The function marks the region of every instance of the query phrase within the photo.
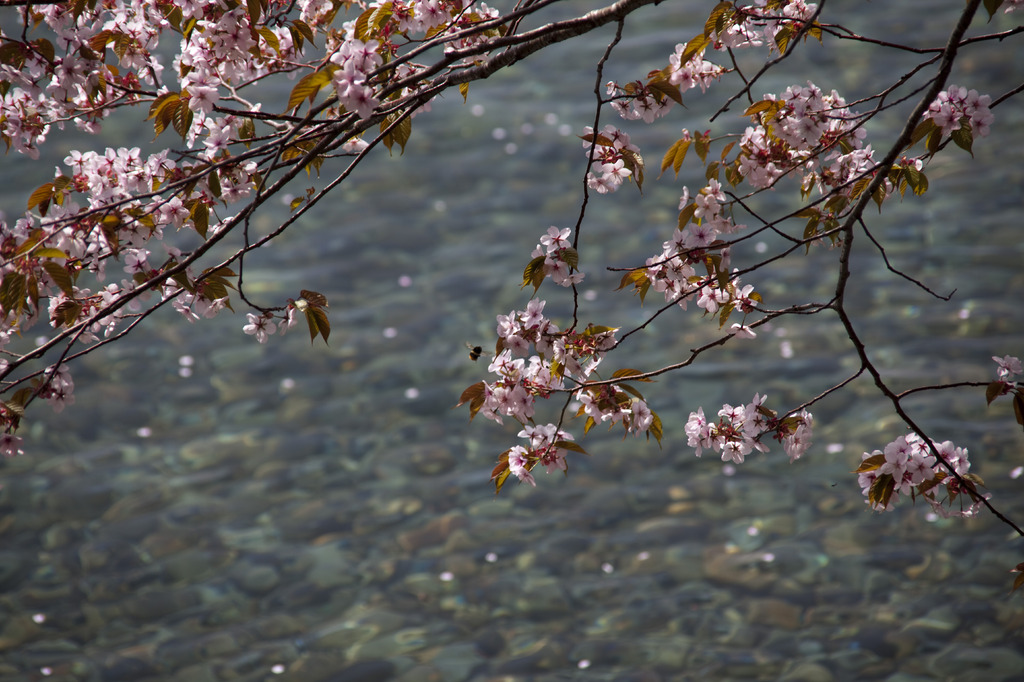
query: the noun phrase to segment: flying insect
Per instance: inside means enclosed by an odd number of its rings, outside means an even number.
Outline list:
[[[483,350],[481,345],[473,345],[467,341],[465,345],[469,352],[469,358],[474,362],[479,360],[481,356],[489,356],[493,353]]]

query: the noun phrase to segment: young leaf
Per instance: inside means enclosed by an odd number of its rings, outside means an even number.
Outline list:
[[[678,176],[681,166],[684,161],[689,148],[692,143],[692,139],[688,138],[682,138],[678,140],[668,149],[663,157],[661,165],[662,175],[667,168],[672,167],[676,176]]]
[[[877,470],[879,468],[885,463],[885,457],[883,453],[865,458],[860,465],[853,473],[859,474]]]
[[[697,207],[695,202],[691,202],[680,211],[678,218],[678,229],[683,230],[693,218]]]
[[[589,455],[583,447],[573,441],[561,440],[553,442],[554,447],[584,454]]]
[[[961,124],[959,128],[951,133],[951,138],[956,145],[969,153],[973,156],[972,148],[973,140],[973,134],[971,129],[969,117],[965,116],[960,121]]]
[[[485,388],[485,381],[480,381],[466,388],[461,395],[458,403],[453,408],[453,409],[461,406],[484,394]]]
[[[544,269],[545,256],[537,256],[530,261],[524,270],[523,277],[522,288],[532,284],[536,293],[545,276]]]
[[[66,268],[52,261],[48,261],[41,264],[43,268],[54,282],[68,297],[72,297],[74,293],[73,282],[71,275]]]
[[[329,83],[333,74],[328,69],[322,69],[309,74],[300,79],[289,95],[288,108],[290,110],[297,108],[306,98],[312,103],[321,88]]]
[[[659,415],[652,410],[652,422],[647,431],[648,439],[653,435],[661,447],[661,443],[663,434],[663,425]]]
[[[989,405],[998,397],[1003,394],[1005,386],[1004,382],[1000,381],[992,381],[986,388],[986,400]]]

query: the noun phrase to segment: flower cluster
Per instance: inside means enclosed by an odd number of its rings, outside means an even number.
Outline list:
[[[558,470],[567,473],[568,469],[566,458],[567,448],[579,451],[578,445],[574,447],[572,435],[560,429],[553,423],[543,425],[528,425],[518,433],[518,437],[528,439],[528,446],[516,445],[506,453],[509,472],[520,480],[536,486],[531,470],[538,465],[544,466],[548,474]]]
[[[950,441],[928,444],[917,434],[912,432],[891,442],[883,449],[864,454],[857,472],[859,485],[872,508],[881,511],[889,511],[893,509],[900,496],[922,497],[929,502],[934,512],[943,518],[956,516],[969,517],[978,513],[984,496],[977,492],[977,485],[984,485],[979,477],[969,473],[968,450],[956,446]],[[939,497],[942,489],[947,493],[944,500]],[[932,452],[932,447],[938,454],[938,460]],[[949,475],[949,469],[955,471],[956,475]],[[958,509],[952,506],[959,499]],[[965,506],[964,497],[969,500]]]
[[[595,135],[592,128],[588,126],[584,131],[583,141],[584,150],[588,157],[593,154],[594,162],[586,180],[589,187],[602,194],[616,191],[625,179],[632,177],[635,157],[639,154],[639,149],[631,143],[629,135],[614,126],[607,125],[601,132]]]
[[[994,117],[989,108],[991,97],[987,95],[980,95],[976,90],[952,85],[942,92],[929,107],[924,117],[933,121],[944,135],[951,135],[965,125],[969,127],[974,136],[988,136]]]
[[[340,102],[347,110],[356,112],[360,118],[367,118],[380,103],[374,95],[374,90],[368,83],[368,73],[384,62],[379,54],[380,44],[375,40],[364,42],[353,37],[345,41],[331,57],[331,62],[339,66],[333,77],[334,88]]]
[[[564,228],[560,230],[553,226],[548,229],[546,234],[540,237],[539,243],[532,253],[533,259],[543,259],[543,273],[545,277],[550,277],[552,281],[561,286],[568,287],[582,282],[584,274],[578,271],[572,272],[578,267],[578,255],[568,240],[570,229]]]
[[[781,418],[762,404],[767,397],[756,394],[751,402],[741,406],[724,405],[718,413],[718,422],[708,422],[701,407],[691,413],[685,427],[689,446],[695,448],[695,453],[699,458],[706,448],[721,454],[722,461],[730,461],[736,464],[742,464],[746,456],[755,451],[767,453],[768,447],[763,441],[765,434],[770,434],[781,443],[791,462],[800,458],[810,446],[813,428],[813,415],[805,410]]]
[[[824,194],[845,185],[868,170],[872,164],[872,151],[862,143],[867,133],[857,123],[857,117],[847,106],[845,101],[835,90],[827,94],[809,81],[806,86],[789,86],[780,98],[766,94],[763,100],[748,109],[757,124],[746,129],[740,142],[737,170],[740,176],[757,189],[771,186],[786,174],[795,170],[802,171],[801,186],[806,193],[814,187]]]

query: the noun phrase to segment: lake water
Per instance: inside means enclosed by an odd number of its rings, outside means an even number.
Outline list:
[[[417,120],[405,155],[374,159],[271,249],[247,259],[247,293],[272,306],[308,287],[328,296],[333,330],[328,347],[297,330],[262,347],[241,333],[242,312],[193,326],[170,314],[77,366],[77,403],[58,416],[34,409],[27,424],[26,456],[0,463],[0,682],[31,680],[211,682],[221,680],[309,682],[561,680],[1010,681],[1024,678],[1024,601],[1008,595],[1011,568],[1024,559],[1020,540],[988,514],[967,522],[929,520],[922,505],[879,515],[867,511],[852,474],[862,454],[905,432],[867,381],[813,408],[817,427],[812,451],[791,467],[779,451],[729,472],[716,457],[694,458],[682,429],[689,411],[743,401],[766,389],[775,408],[798,403],[845,377],[857,366],[836,321],[822,317],[786,322],[762,333],[765,342],[730,348],[644,389],[666,424],[663,446],[592,431],[568,478],[539,475],[537,489],[510,484],[496,499],[487,480],[497,454],[514,442],[516,428],[473,422],[450,406],[486,369],[468,360],[464,342],[493,344],[494,316],[526,305],[516,281],[539,235],[550,225],[570,226],[578,213],[584,156],[577,135],[592,119],[593,66],[610,35],[604,31],[581,44],[561,46],[469,90],[481,117],[452,95]],[[1024,283],[1019,219],[1024,181],[1024,118],[1018,105],[997,107],[992,137],[975,142],[974,159],[953,149],[929,168],[931,192],[868,218],[892,261],[940,292],[958,291],[950,304],[936,300],[892,275],[860,239],[851,291],[858,322],[882,371],[906,385],[993,378],[992,355],[1022,355],[1024,314],[1014,294]],[[646,314],[601,266],[634,264],[657,250],[672,228],[680,181],[650,173],[642,203],[633,187],[591,201],[580,262],[587,273],[582,320],[629,328]],[[1005,401],[986,408],[982,390],[925,394],[907,407],[936,438],[967,446],[999,509],[1021,523],[1021,434]],[[833,83],[850,100],[871,93],[911,63],[899,54],[849,44],[816,50],[768,83]],[[898,6],[839,2],[849,27],[923,45],[939,45],[960,3],[904,2]],[[673,47],[696,31],[681,4],[639,14],[607,75],[627,80],[664,64]],[[668,364],[713,332],[692,313],[662,316],[625,349],[643,370]],[[766,297],[827,296],[835,253],[823,251],[755,276]],[[965,56],[952,80],[997,96],[1023,81],[1012,39]],[[55,132],[48,162],[5,157],[0,206],[10,217],[66,153]],[[658,126],[635,134],[653,168],[675,129]],[[108,127],[106,145],[148,138],[148,131]],[[713,103],[694,100],[680,124],[696,128]],[[895,112],[871,130],[878,149],[900,120]],[[286,214],[284,205],[261,213],[255,227],[265,232]],[[1002,15],[984,30],[1007,30],[1015,24]],[[548,311],[566,311],[550,292]]]

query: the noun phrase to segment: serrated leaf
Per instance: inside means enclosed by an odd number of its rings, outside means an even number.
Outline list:
[[[617,384],[618,388],[626,392],[640,400],[645,400],[644,396],[634,387],[626,383]]]
[[[307,307],[304,312],[310,333],[312,343],[318,335],[322,336],[326,344],[330,333],[330,325],[327,317],[322,308],[318,307]]]
[[[895,490],[895,480],[891,474],[880,474],[872,484],[869,490],[868,495],[869,502],[876,504],[882,507],[887,507]]]
[[[305,300],[309,305],[317,307],[329,307],[328,302],[325,296],[319,292],[303,289],[299,291],[301,298]]]
[[[632,175],[639,189],[642,195],[642,186],[644,178],[644,162],[640,154],[630,149],[620,149],[623,160],[624,166],[631,171]]]
[[[971,129],[969,117],[965,116],[960,121],[961,124],[959,128],[951,133],[951,138],[956,145],[969,153],[973,156],[972,148],[973,140],[973,134]]]
[[[731,10],[733,6],[732,2],[722,1],[711,12],[708,19],[705,24],[704,33],[707,37],[715,33],[720,34],[726,27],[726,12]]]
[[[35,189],[30,195],[26,209],[30,211],[39,206],[41,215],[45,216],[55,188],[54,183],[48,182]]]
[[[208,224],[209,212],[206,203],[200,199],[195,200],[191,211],[190,218],[197,233],[205,240],[208,229]]]
[[[192,124],[193,118],[193,112],[187,105],[186,100],[180,100],[173,114],[171,122],[174,129],[184,140],[187,136]]]
[[[32,252],[33,256],[37,258],[54,258],[67,259],[67,254],[63,251],[53,247],[44,247],[36,249]]]
[[[545,277],[544,268],[545,256],[537,256],[531,260],[524,269],[522,285],[521,289],[532,284],[536,292]]]
[[[312,103],[320,89],[329,83],[333,75],[328,69],[322,69],[306,75],[299,80],[289,95],[288,110],[292,110],[301,105],[303,101],[307,99]]]
[[[683,100],[678,86],[674,85],[659,75],[648,82],[646,87],[665,98],[671,99],[683,107]]]
[[[695,149],[703,164],[706,163],[706,159],[710,145],[710,134],[705,134],[703,135],[699,135],[695,137]]]
[[[792,30],[789,25],[781,27],[775,34],[774,38],[780,54],[785,54],[787,47],[792,36]]]
[[[647,431],[648,438],[653,435],[661,447],[661,444],[663,433],[663,425],[659,415],[656,412],[652,411],[652,421]]]
[[[910,149],[927,136],[931,134],[937,127],[933,119],[928,118],[921,121],[915,128],[914,132],[912,133],[911,140],[908,144],[906,149]]]
[[[27,277],[22,273],[14,271],[9,271],[4,276],[2,282],[0,282],[0,307],[7,313],[20,314],[24,308],[27,289]]]
[[[771,112],[775,105],[775,101],[771,100],[761,100],[750,105],[743,113],[744,116],[753,117],[758,117],[763,112]]]
[[[652,383],[656,380],[648,377],[637,377],[643,373],[639,370],[631,368],[621,368],[612,373],[612,378],[631,378],[630,380],[643,382],[646,383]]]
[[[696,36],[689,41],[684,49],[680,59],[680,64],[685,64],[698,54],[702,52],[712,43],[709,34],[705,33]]]
[[[691,202],[680,211],[678,218],[678,229],[683,230],[693,218],[695,211],[697,207],[695,202]]]
[[[620,284],[616,290],[620,290],[631,284],[635,287],[639,285],[640,282],[647,279],[646,272],[643,270],[631,270],[623,275],[620,281]]]
[[[578,271],[578,264],[579,256],[577,250],[571,247],[567,247],[560,250],[559,254],[559,258],[571,268]]]
[[[692,139],[688,138],[682,138],[678,140],[668,149],[663,157],[661,165],[662,175],[667,168],[672,167],[677,178],[689,148],[692,143]]]
[[[280,41],[277,35],[272,30],[265,26],[259,28],[257,32],[262,39],[279,55],[281,50]]]
[[[263,9],[261,0],[246,0],[247,9],[251,24],[254,25],[258,23],[260,19],[262,10]]]
[[[63,293],[70,297],[74,294],[73,280],[67,269],[59,264],[52,261],[42,262],[42,267]]]
[[[507,450],[499,456],[499,462],[492,471],[491,480],[495,485],[495,494],[498,494],[511,473],[508,463],[508,455],[511,450]]]
[[[406,116],[384,136],[383,142],[390,152],[394,143],[397,142],[401,149],[400,153],[404,154],[404,149],[411,135],[411,118]],[[382,132],[389,127],[392,123],[397,118],[398,114],[388,115],[382,122],[380,126]]]
[[[457,404],[453,408],[453,409],[484,395],[486,389],[484,381],[480,381],[468,387],[463,391]]]
[[[302,37],[311,44],[315,46],[314,39],[314,33],[307,23],[301,20],[297,19],[291,22],[291,24]],[[299,47],[301,47],[300,43]]]
[[[584,454],[589,455],[585,449],[574,441],[560,440],[553,443],[554,447]]]
[[[998,397],[1003,394],[1003,392],[1005,385],[1002,381],[992,381],[986,388],[986,400],[989,405]]]
[[[885,463],[885,458],[884,453],[867,457],[862,461],[860,465],[853,473],[859,474],[877,470],[879,468]]]

